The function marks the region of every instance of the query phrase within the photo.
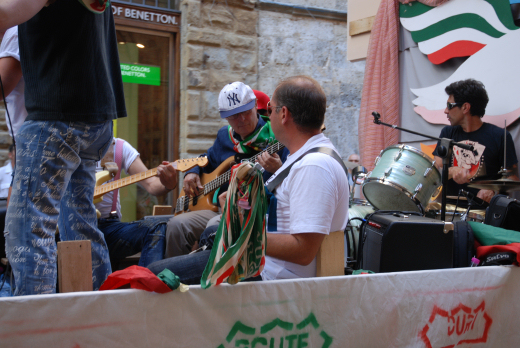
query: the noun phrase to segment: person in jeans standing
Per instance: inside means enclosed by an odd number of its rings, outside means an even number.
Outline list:
[[[6,253],[13,270],[15,281],[15,295],[55,293],[56,289],[56,253],[55,232],[58,225],[61,240],[91,240],[93,289],[97,289],[111,272],[108,250],[103,236],[97,227],[93,197],[96,163],[105,153],[112,140],[112,120],[126,116],[114,21],[111,10],[92,12],[80,1],[60,0],[49,2],[42,0],[8,0],[0,4],[0,32],[19,23],[19,42],[22,71],[26,86],[25,96],[28,115],[17,135],[16,171],[10,204],[8,208],[4,233],[6,240]]]

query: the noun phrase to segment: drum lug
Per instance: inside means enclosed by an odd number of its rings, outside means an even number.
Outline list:
[[[374,163],[374,167],[375,165],[376,167],[379,162],[381,158],[380,156],[377,156]]]
[[[413,194],[412,199],[415,199],[417,194],[420,192],[423,186],[420,182],[417,186],[416,185],[414,196]]]
[[[402,155],[402,154],[404,150],[404,145],[401,145],[399,149],[399,151],[394,157],[394,161],[398,161]]]
[[[387,177],[391,174],[392,168],[393,167],[390,167],[386,169],[384,175],[386,177]]]
[[[425,179],[432,171],[432,168],[427,168],[424,174]]]

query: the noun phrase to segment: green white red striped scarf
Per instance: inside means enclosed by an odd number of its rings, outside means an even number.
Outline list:
[[[271,128],[270,120],[265,116],[261,116],[266,122],[265,124],[243,140],[239,140],[235,138],[233,134],[234,132],[231,126],[228,126],[228,133],[230,139],[234,145],[234,149],[237,153],[241,153],[248,154],[254,151],[259,152],[277,141]]]
[[[109,0],[78,0],[79,2],[92,12],[97,13],[99,14],[104,12],[108,5],[109,8],[110,2]]]
[[[243,180],[238,179],[252,168],[252,164],[248,162],[235,165],[231,170],[231,177],[226,202],[208,262],[201,278],[201,286],[205,289],[226,282],[230,284],[235,284],[244,279],[260,275],[265,263],[266,227],[267,200],[264,189],[264,184],[261,171],[253,170],[251,175],[246,175]],[[238,200],[246,198],[251,209],[243,210],[239,207]],[[244,220],[240,222],[241,212]]]

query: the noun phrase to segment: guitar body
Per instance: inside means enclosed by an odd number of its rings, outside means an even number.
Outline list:
[[[189,204],[184,204],[188,199],[189,197],[185,195],[184,189],[182,190],[178,199],[175,211],[175,215],[186,213],[191,211],[210,210],[218,213],[218,207],[213,204],[213,195],[216,189],[204,193],[204,195],[195,199],[189,200]],[[211,173],[203,173],[200,178],[201,182],[203,186],[230,170],[231,166],[235,164],[235,157],[231,156],[223,162]]]

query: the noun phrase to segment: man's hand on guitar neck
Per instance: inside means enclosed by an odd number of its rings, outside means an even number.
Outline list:
[[[263,152],[257,157],[257,161],[267,172],[274,173],[280,168],[283,164],[278,154],[274,153],[275,154],[271,155],[267,152]]]
[[[193,197],[199,194],[199,191],[204,188],[203,187],[200,180],[200,176],[198,174],[194,173],[188,173],[184,178],[183,187],[184,193],[190,197]]]
[[[159,178],[161,183],[166,189],[171,190],[175,189],[177,186],[178,175],[176,170],[171,163],[167,161],[163,161],[162,164],[157,167],[157,175]]]

